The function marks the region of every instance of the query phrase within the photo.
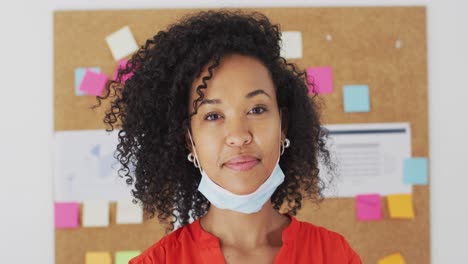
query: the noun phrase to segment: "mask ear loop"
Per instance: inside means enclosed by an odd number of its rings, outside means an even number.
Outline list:
[[[288,148],[290,145],[290,141],[285,136],[285,140],[284,143],[281,139],[282,129],[281,131],[282,121],[282,113],[280,110],[280,120],[281,118],[280,125],[280,155],[283,155],[286,148]]]
[[[196,149],[193,142],[191,135],[190,130],[188,131],[190,140],[192,145],[192,147],[194,151],[195,158],[193,162],[197,164],[194,166],[199,168],[200,172],[202,172],[199,160],[197,154]]]
[[[281,148],[282,144],[281,138],[282,136],[282,129],[281,131],[282,123],[282,113],[281,109],[279,110],[280,114],[280,124],[279,139],[279,154],[277,163],[279,164],[279,161],[282,154]]]

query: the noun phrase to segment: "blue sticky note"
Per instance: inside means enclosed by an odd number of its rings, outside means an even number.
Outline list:
[[[367,85],[345,85],[343,88],[344,108],[345,112],[369,112],[370,108],[369,89]]]
[[[406,184],[425,185],[428,183],[428,163],[427,158],[423,158],[422,157],[418,158],[408,158],[404,160],[403,169],[404,177],[404,183]]]
[[[100,73],[100,67],[92,67],[88,68],[82,67],[80,67],[75,69],[75,84],[74,82],[75,95],[80,96],[88,95],[79,89],[82,80],[85,74],[86,70],[86,69],[90,69],[90,70],[95,72]]]

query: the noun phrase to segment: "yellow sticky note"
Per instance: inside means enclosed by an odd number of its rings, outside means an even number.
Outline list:
[[[390,255],[383,258],[378,261],[378,264],[406,264],[405,260],[404,259],[399,252],[394,254]]]
[[[85,258],[85,264],[110,264],[112,263],[111,254],[108,252],[87,252]]]
[[[387,196],[388,206],[391,218],[398,218],[413,219],[415,216],[413,207],[412,196],[411,194],[398,194],[396,195],[389,195]]]

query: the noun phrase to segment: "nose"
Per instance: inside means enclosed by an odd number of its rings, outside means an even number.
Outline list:
[[[250,131],[247,123],[246,120],[242,120],[238,119],[239,120],[233,120],[227,124],[227,129],[226,144],[233,147],[240,147],[244,145],[250,144],[252,140],[252,135]]]

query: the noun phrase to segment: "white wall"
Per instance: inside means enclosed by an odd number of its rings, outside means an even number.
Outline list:
[[[0,7],[1,60],[0,67],[1,84],[0,117],[0,163],[2,167],[0,186],[0,253],[3,263],[53,263],[53,234],[51,140],[53,122],[52,109],[53,104],[52,81],[53,52],[52,41],[52,11],[59,9],[147,8],[188,7],[253,6],[251,0],[224,1],[222,5],[213,0],[186,1],[134,0],[54,0],[50,1],[16,0],[1,2]],[[256,6],[279,6],[402,5],[428,5],[429,106],[430,126],[431,213],[432,259],[435,264],[460,263],[468,258],[468,212],[466,188],[468,184],[468,171],[463,167],[467,164],[468,132],[467,110],[468,90],[466,79],[468,67],[468,1],[444,0],[395,1],[389,0],[344,0],[290,1],[256,0]]]

